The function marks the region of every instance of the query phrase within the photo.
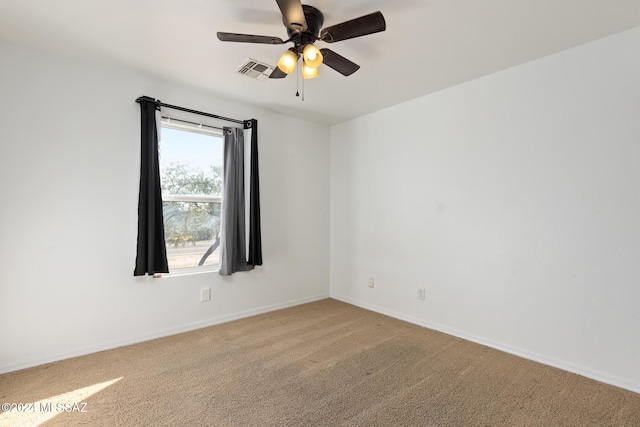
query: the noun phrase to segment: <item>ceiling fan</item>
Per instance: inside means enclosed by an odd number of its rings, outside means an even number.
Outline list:
[[[293,42],[293,47],[289,48],[280,58],[276,67],[269,77],[273,79],[283,78],[292,73],[295,69],[301,55],[303,59],[302,74],[305,79],[318,76],[318,66],[324,64],[345,76],[349,76],[358,70],[360,66],[327,48],[318,49],[313,43],[319,40],[328,43],[332,43],[379,32],[386,30],[386,23],[383,15],[379,11],[329,27],[321,29],[324,22],[323,14],[315,7],[301,4],[301,0],[276,0],[283,17],[283,22],[287,29],[289,39],[284,40],[278,37],[220,32],[217,33],[218,39],[225,42],[236,42],[270,44],[283,44]]]

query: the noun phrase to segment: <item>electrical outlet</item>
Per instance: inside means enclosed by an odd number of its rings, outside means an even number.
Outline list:
[[[417,298],[420,300],[425,300],[425,288],[418,288],[418,293]]]
[[[201,288],[201,299],[200,297],[201,302],[203,302],[210,301],[211,297],[211,288]]]
[[[374,278],[371,277],[369,280],[368,285],[369,288],[374,288]]]

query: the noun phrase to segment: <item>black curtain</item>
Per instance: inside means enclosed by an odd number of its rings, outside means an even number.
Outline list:
[[[141,158],[138,215],[138,230],[136,262],[134,276],[139,276],[147,274],[152,275],[156,273],[169,273],[165,245],[161,189],[158,154],[158,125],[155,112],[160,110],[160,102],[148,97],[142,97],[137,100],[141,107]]]
[[[247,120],[244,126],[246,130],[250,130],[251,136],[249,148],[251,160],[247,161],[245,154],[245,130],[236,128],[224,127],[224,196],[222,214],[221,253],[219,275],[230,275],[239,271],[247,271],[253,269],[255,265],[262,265],[258,168],[257,135],[257,120]],[[247,214],[249,219],[248,241],[249,249],[247,252],[247,239],[246,222]],[[247,208],[245,188],[249,185],[248,210]],[[248,182],[245,181],[245,167],[249,168]]]
[[[259,174],[258,171],[258,142],[257,138],[258,132],[258,124],[257,120],[253,119],[245,121],[244,129],[251,129],[251,140],[250,144],[251,150],[250,169],[250,199],[249,216],[250,220],[249,243],[248,263],[252,265],[262,265],[261,229],[260,212]]]
[[[223,182],[224,188],[223,193],[222,216],[221,249],[219,275],[230,275],[239,271],[247,271],[253,269],[253,265],[247,263],[245,209],[246,205],[245,200],[244,165],[245,158],[244,141],[244,133],[242,129],[224,127],[224,160],[223,169],[224,177]]]

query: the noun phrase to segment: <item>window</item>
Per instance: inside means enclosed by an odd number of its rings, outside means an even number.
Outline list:
[[[222,198],[223,160],[223,140],[221,131],[208,127],[187,125],[163,119],[160,142],[160,169],[163,204],[164,229],[168,264],[170,271],[198,267],[204,269],[215,269],[219,266],[220,252],[220,218]]]

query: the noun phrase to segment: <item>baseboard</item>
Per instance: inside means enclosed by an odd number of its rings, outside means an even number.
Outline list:
[[[331,298],[359,307],[427,328],[483,345],[526,359],[576,374],[607,384],[628,390],[636,393],[640,393],[640,384],[635,382],[564,362],[548,358],[542,355],[531,352],[476,336],[437,324],[425,321],[421,319],[371,304],[340,295],[330,294]]]
[[[0,374],[16,371],[62,360],[94,353],[143,342],[155,339],[195,330],[265,313],[329,298],[327,293],[318,295],[255,308],[222,316],[215,317],[162,330],[149,334],[139,336],[124,340],[120,340],[76,349],[71,351],[33,359],[15,364],[0,366]]]

